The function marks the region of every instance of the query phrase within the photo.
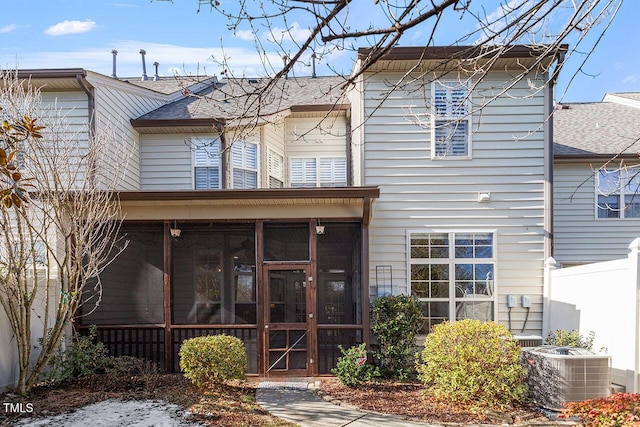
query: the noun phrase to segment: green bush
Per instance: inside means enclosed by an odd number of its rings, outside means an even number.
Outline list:
[[[586,338],[577,330],[554,330],[549,333],[546,339],[546,344],[558,346],[562,346],[577,347],[592,350],[595,338],[595,334],[592,330]]]
[[[519,360],[520,348],[504,325],[492,322],[485,323],[468,319],[452,323],[448,322],[436,325],[426,339],[421,359],[417,364],[418,377],[428,388],[427,392],[436,397],[462,404],[469,404],[476,407],[502,407],[522,400],[527,393],[523,381],[526,373]]]
[[[89,330],[89,335],[85,336],[81,336],[77,335],[75,339],[64,352],[61,347],[54,353],[48,364],[49,369],[45,374],[46,379],[53,382],[58,382],[73,378],[87,377],[100,373],[104,373],[109,363],[108,351],[101,342],[94,343],[97,332],[96,326],[92,325]]]
[[[376,299],[373,304],[371,320],[371,327],[380,348],[374,354],[378,359],[385,375],[401,379],[405,379],[413,370],[413,363],[417,348],[415,340],[423,325],[422,315],[418,299],[412,296],[401,295],[397,296],[387,296]]]
[[[244,379],[247,366],[247,357],[243,342],[238,338],[226,335],[213,335],[192,338],[184,341],[181,346],[179,353],[180,359],[180,367],[185,377],[197,386],[218,385],[227,380],[234,379]]]
[[[591,399],[580,402],[573,402],[567,403],[559,416],[560,419],[566,419],[577,416],[581,418],[583,425],[591,427],[635,427],[640,425],[640,394],[624,393],[619,393],[603,398]]]
[[[379,372],[378,368],[367,362],[367,355],[366,344],[363,343],[358,346],[351,347],[346,350],[339,345],[342,355],[338,360],[335,368],[331,372],[336,375],[343,385],[350,387],[355,387],[370,381],[375,377],[379,376]]]

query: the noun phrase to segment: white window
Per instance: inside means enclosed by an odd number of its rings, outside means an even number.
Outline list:
[[[220,142],[217,140],[207,144],[200,144],[194,151],[194,181],[196,190],[205,189],[219,189],[221,184],[220,177]]]
[[[267,155],[267,163],[269,184],[269,188],[284,188],[284,157],[280,154],[277,153],[271,150],[268,150]]]
[[[231,150],[232,178],[232,188],[241,189],[257,188],[258,166],[258,151],[257,144],[248,142],[237,141],[232,144]]]
[[[433,110],[432,119],[432,158],[462,157],[467,158],[471,156],[471,140],[470,133],[471,127],[470,123],[471,117],[470,111],[469,92],[465,83],[457,81],[432,82],[432,106]]]
[[[342,157],[335,157],[317,158],[291,158],[290,163],[291,171],[290,175],[291,187],[331,187],[346,186],[346,158]]]
[[[620,170],[601,170],[596,173],[596,190],[597,218],[640,218],[640,169],[622,169]]]
[[[409,269],[411,294],[416,296],[421,301],[425,326],[424,333],[428,333],[434,325],[449,320],[453,321],[469,318],[489,321],[494,319],[495,293],[495,253],[493,232],[410,232],[408,238]]]

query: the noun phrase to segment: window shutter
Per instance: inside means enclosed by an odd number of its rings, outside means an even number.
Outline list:
[[[446,116],[448,111],[447,104],[448,104],[447,99],[447,91],[445,87],[440,83],[436,83],[434,88],[433,105],[435,109],[435,114],[438,116]]]
[[[291,176],[291,187],[315,187],[317,182],[316,173],[316,158],[290,158]]]
[[[199,147],[194,150],[194,160],[195,166],[218,166],[220,161],[220,142],[217,140],[213,141],[209,144]]]
[[[195,190],[215,189],[219,189],[220,187],[219,167],[195,167]]]
[[[195,189],[220,189],[220,140],[215,140],[194,150],[194,169]]]
[[[320,185],[323,187],[329,187],[346,186],[346,158],[320,158]]]
[[[435,138],[435,148],[437,156],[468,156],[468,122],[464,120],[459,122],[449,123],[445,121],[436,121]]]
[[[269,150],[267,154],[267,164],[269,179],[269,188],[282,188],[284,185],[284,177],[283,164],[284,160],[282,156],[270,150]]]
[[[241,141],[237,141],[231,146],[233,188],[245,189],[248,188],[257,188],[257,169],[258,165],[257,152],[257,144]]]

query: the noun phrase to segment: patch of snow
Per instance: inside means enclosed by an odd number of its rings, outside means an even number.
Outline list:
[[[15,425],[26,427],[41,427],[45,426],[68,427],[83,427],[87,426],[98,427],[106,426],[113,427],[198,427],[204,425],[186,420],[187,414],[179,406],[160,401],[149,400],[139,401],[125,401],[113,399],[105,401],[88,405],[72,412],[45,418],[30,418],[21,421]]]

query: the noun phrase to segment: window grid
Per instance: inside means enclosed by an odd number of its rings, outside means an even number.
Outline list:
[[[494,236],[492,232],[479,232],[473,233],[449,232],[447,233],[409,233],[409,260],[411,293],[421,301],[425,324],[424,333],[428,333],[435,324],[445,321],[467,318],[478,318],[482,320],[493,320],[493,312],[495,303],[494,274],[495,265],[494,250]]]
[[[600,219],[609,218],[640,218],[640,170],[636,169],[631,169],[627,170],[601,170],[596,173],[596,217]]]

